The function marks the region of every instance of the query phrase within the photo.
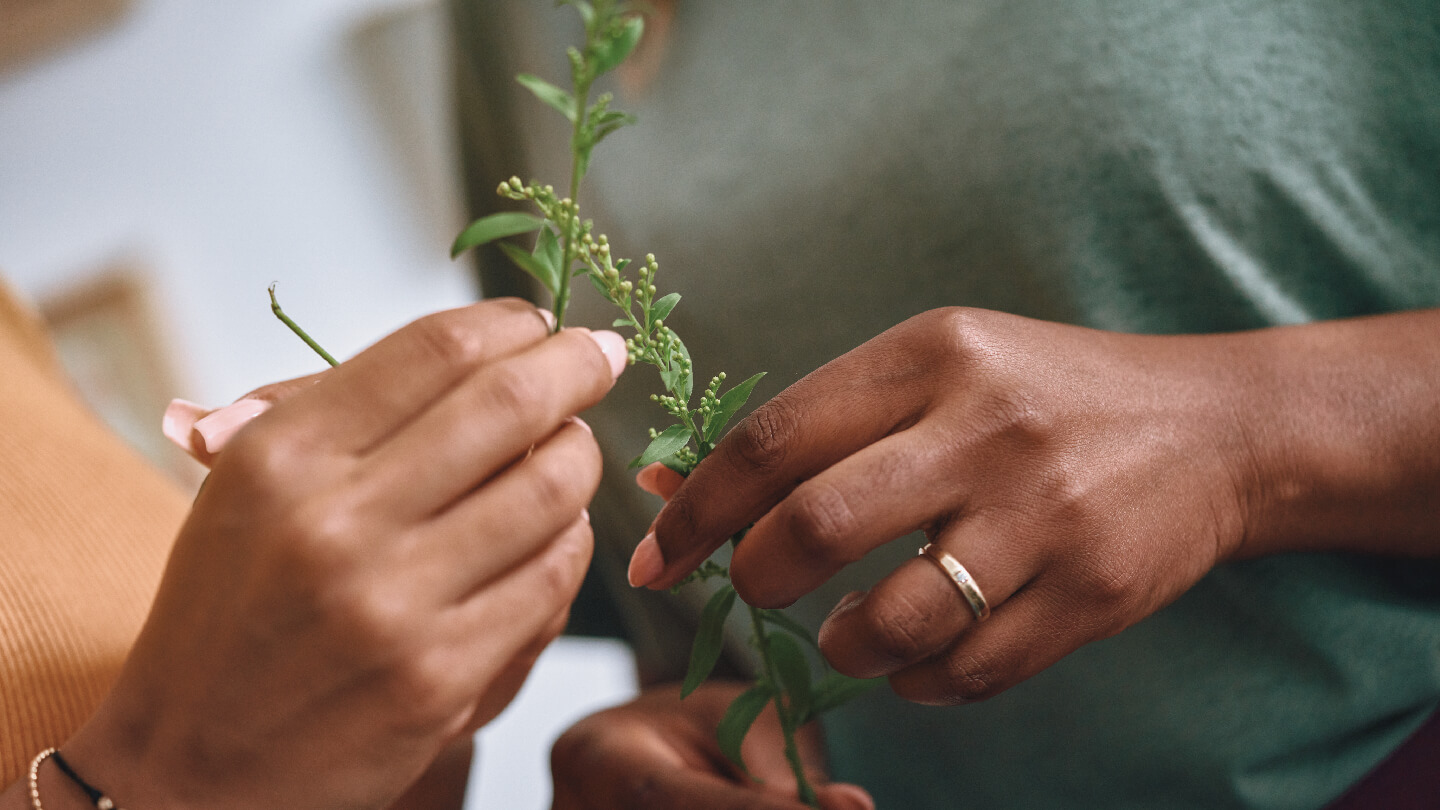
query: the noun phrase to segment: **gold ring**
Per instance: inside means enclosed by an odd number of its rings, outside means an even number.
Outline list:
[[[931,544],[927,544],[917,553],[930,559],[938,565],[955,585],[967,602],[978,621],[983,621],[990,616],[990,608],[983,594],[965,567],[947,552]]]

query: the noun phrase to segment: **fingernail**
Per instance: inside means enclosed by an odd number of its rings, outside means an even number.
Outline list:
[[[584,430],[588,434],[593,435],[593,431],[589,425],[584,420],[577,416],[572,415],[565,420],[570,423],[574,424]]]
[[[553,332],[556,324],[556,319],[554,315],[551,311],[541,308],[537,308],[537,312],[541,318],[546,324],[548,330]]]
[[[164,436],[186,452],[193,455],[192,431],[198,419],[205,415],[210,409],[193,402],[177,398],[172,400],[166,409],[162,421],[162,432]]]
[[[637,545],[628,568],[628,579],[631,586],[637,588],[646,586],[655,581],[664,572],[664,561],[653,530]]]
[[[605,330],[589,331],[588,336],[594,340],[604,354],[611,367],[612,378],[618,378],[626,367],[628,355],[626,344],[624,338],[616,332]]]
[[[676,492],[684,480],[683,476],[666,466],[660,462],[656,462],[641,469],[636,475],[636,483],[639,488],[648,493],[662,497],[668,501]]]
[[[246,424],[272,407],[269,401],[251,399],[244,399],[216,411],[196,422],[194,428],[202,437],[207,451],[212,454],[218,454],[232,437]]]
[[[587,508],[582,508],[581,517],[587,524],[591,523],[591,519],[590,514]]]

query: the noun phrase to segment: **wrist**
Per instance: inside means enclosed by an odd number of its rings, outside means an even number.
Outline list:
[[[1232,441],[1239,449],[1232,468],[1242,513],[1243,532],[1231,558],[1248,558],[1283,552],[1350,551],[1414,555],[1434,553],[1433,499],[1439,479],[1435,447],[1440,446],[1440,387],[1425,367],[1426,354],[1409,352],[1387,325],[1388,317],[1319,323],[1220,336],[1231,344],[1232,373],[1229,404]]]
[[[181,810],[198,805],[182,801],[177,792],[175,769],[166,766],[155,750],[156,731],[150,723],[139,716],[127,720],[116,704],[122,701],[113,692],[85,725],[60,748],[66,760],[85,781],[111,798],[117,807],[129,810]],[[67,783],[69,792],[81,798],[80,808],[94,808],[77,785],[65,776],[58,767],[50,765],[51,778]]]

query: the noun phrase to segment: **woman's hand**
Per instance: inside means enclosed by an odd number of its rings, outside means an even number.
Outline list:
[[[1235,344],[1203,338],[1159,338],[1112,334],[975,310],[936,310],[908,321],[808,376],[747,418],[679,488],[632,563],[632,580],[658,588],[670,586],[735,531],[756,523],[734,553],[730,574],[742,598],[760,607],[784,607],[880,545],[919,529],[968,569],[994,612],[983,624],[938,564],[922,557],[905,563],[867,593],[845,598],[821,629],[821,647],[836,669],[855,677],[889,676],[896,693],[920,702],[953,703],[985,698],[1027,678],[1085,643],[1116,633],[1175,598],[1240,545],[1245,519],[1246,436],[1237,428],[1232,395]]]
[[[747,688],[748,684],[712,682],[698,688],[682,701],[677,686],[650,689],[634,702],[587,717],[564,734],[553,748],[554,810],[627,810],[650,807],[659,810],[805,810],[795,798],[796,784],[785,758],[782,732],[772,706],[755,723],[742,746],[743,759],[755,780],[747,779],[721,755],[714,730],[732,700]],[[818,734],[812,725],[796,737],[822,807],[831,810],[873,810],[874,803],[863,789],[850,784],[823,784]]]
[[[844,598],[820,630],[821,649],[838,670],[856,677],[889,676],[896,693],[918,702],[955,703],[989,697],[1033,675],[1084,644],[1114,634],[1170,602],[1222,560],[1284,551],[1335,550],[1440,555],[1433,504],[1440,478],[1440,309],[1224,335],[1161,337],[1108,333],[977,310],[945,309],[915,317],[813,373],[752,414],[681,485],[632,559],[631,583],[660,588],[673,584],[738,529],[755,524],[734,553],[730,576],[743,599],[762,608],[786,605],[880,545],[918,529],[966,568],[994,612],[983,624],[941,566],[923,557],[905,563],[869,591]]]
[[[285,806],[299,808],[384,807],[412,783],[446,744],[492,717],[512,697],[536,655],[561,628],[591,554],[591,533],[583,510],[598,483],[601,458],[586,426],[569,416],[599,401],[624,365],[620,336],[571,329],[554,336],[532,306],[499,300],[423,318],[290,394],[228,437],[173,551],[156,603],[114,690],[91,721],[63,749],[74,765],[124,805],[152,808]]]

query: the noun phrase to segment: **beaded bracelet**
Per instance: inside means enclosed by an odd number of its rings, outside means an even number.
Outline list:
[[[38,776],[40,766],[46,758],[52,758],[63,773],[83,791],[98,810],[124,810],[117,807],[113,801],[101,791],[92,786],[79,775],[54,747],[44,750],[32,761],[29,774],[30,791],[33,810],[44,810],[40,800]]]

